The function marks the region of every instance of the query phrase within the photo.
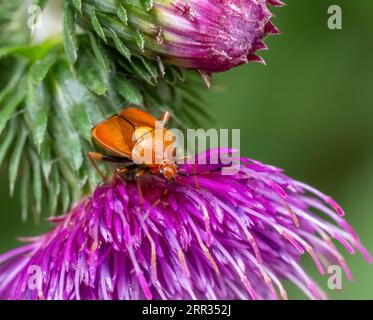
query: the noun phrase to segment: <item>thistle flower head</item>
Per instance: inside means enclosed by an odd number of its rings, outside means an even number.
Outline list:
[[[194,68],[209,72],[215,72],[224,71],[252,60],[263,61],[253,53],[257,50],[265,48],[263,37],[270,33],[277,33],[277,29],[270,22],[272,15],[268,8],[268,1],[257,1],[247,0],[243,1],[233,0],[226,1],[222,0],[193,0],[189,1],[177,0],[175,1],[167,1],[158,3],[156,7],[159,19],[163,27],[163,35],[165,39],[165,47],[168,52],[167,62],[173,63],[188,68]]]
[[[351,274],[342,256],[334,245],[333,240],[341,243],[352,254],[357,248],[369,261],[370,258],[353,230],[342,217],[343,211],[332,199],[307,185],[287,177],[280,169],[246,158],[241,160],[240,170],[236,175],[224,176],[209,165],[197,165],[197,181],[194,176],[181,177],[172,185],[154,175],[147,175],[142,182],[143,204],[135,183],[117,178],[108,184],[98,187],[91,197],[84,199],[68,215],[52,219],[57,224],[53,231],[33,239],[25,246],[0,256],[0,297],[11,299],[251,299],[267,299],[288,298],[281,281],[290,280],[311,298],[325,298],[325,294],[304,270],[300,261],[302,254],[310,255],[320,273],[324,274],[328,264],[339,264],[351,279]],[[40,281],[30,288],[30,275],[39,269]],[[185,165],[179,169],[189,173],[191,166]],[[216,150],[207,155],[217,154]]]
[[[105,1],[105,5],[99,0],[82,0],[83,6],[78,10],[83,13],[79,21],[84,25],[90,25],[104,41],[110,39],[116,47],[119,39],[113,37],[113,31],[136,53],[184,68],[197,69],[207,73],[224,71],[252,60],[262,62],[264,61],[254,53],[255,51],[266,48],[263,39],[269,33],[279,33],[271,21],[272,15],[269,9],[269,5],[280,6],[284,4],[278,0],[164,0],[146,1],[134,0],[123,3],[118,7],[113,0]],[[113,15],[119,16],[113,19]]]

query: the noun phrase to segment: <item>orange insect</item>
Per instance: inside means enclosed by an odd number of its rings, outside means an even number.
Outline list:
[[[124,165],[117,170],[120,174],[124,174],[133,171],[135,172],[135,177],[138,183],[142,175],[149,171],[153,173],[163,175],[167,181],[171,182],[175,181],[177,170],[177,165],[175,159],[174,135],[165,128],[170,116],[168,111],[158,120],[146,112],[135,108],[129,108],[121,111],[117,114],[98,124],[92,131],[93,138],[105,149],[109,151],[112,155],[105,155],[95,152],[88,153],[89,158],[104,180],[105,177],[96,164],[96,160],[120,164]]]

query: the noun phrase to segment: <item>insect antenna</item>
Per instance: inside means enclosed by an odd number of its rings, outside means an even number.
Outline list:
[[[167,124],[170,119],[171,115],[169,111],[166,111],[160,119],[161,123],[161,127],[164,128],[165,128]]]

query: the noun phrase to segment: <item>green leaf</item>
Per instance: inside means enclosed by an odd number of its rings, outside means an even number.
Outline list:
[[[87,168],[88,176],[88,180],[90,189],[93,190],[95,189],[97,185],[100,181],[100,177],[96,170],[94,169],[92,164],[88,159],[88,157],[86,157],[86,162],[85,167]],[[100,165],[99,163],[98,165]]]
[[[98,95],[105,95],[107,91],[107,88],[99,73],[97,69],[89,68],[91,69],[85,68],[83,72],[82,77],[85,83],[90,90]]]
[[[8,151],[8,150],[14,139],[16,134],[16,126],[13,120],[8,127],[7,130],[6,135],[4,139],[3,138],[1,139],[0,150],[0,168]]]
[[[142,63],[142,64],[147,72],[148,72],[156,81],[159,75],[158,72],[158,68],[153,64],[152,64],[148,61],[142,57],[138,57],[138,58]]]
[[[145,7],[146,11],[150,11],[153,7],[154,5],[154,1],[152,0],[141,0]]]
[[[129,62],[131,62],[131,53],[130,51],[123,43],[119,38],[115,32],[114,30],[110,29],[110,30],[112,34],[112,38],[114,42],[114,44],[117,50],[125,57],[126,57]]]
[[[48,209],[51,216],[54,216],[57,211],[58,200],[61,190],[61,182],[60,184],[61,179],[58,168],[57,164],[55,164],[51,173],[51,176],[49,185],[48,190],[49,188],[48,201]]]
[[[87,112],[85,108],[82,104],[75,104],[73,109],[72,110],[71,117],[75,126],[82,137],[89,141],[91,140],[91,130],[93,126],[90,120]]]
[[[43,58],[56,44],[60,42],[60,37],[56,36],[40,44],[34,45],[28,45],[12,46],[4,47],[0,48],[0,59],[11,55],[25,58],[31,61],[35,61]]]
[[[107,60],[104,56],[103,50],[102,49],[96,40],[96,39],[92,33],[89,34],[91,46],[95,56],[99,64],[104,70],[108,70],[109,69],[108,65]]]
[[[51,67],[55,62],[57,57],[57,51],[53,50],[42,59],[35,62],[31,68],[31,76],[35,84],[39,84],[40,82],[44,80],[44,79],[48,73]]]
[[[183,115],[185,118],[185,119],[189,121],[189,123],[195,126],[197,126],[201,123],[200,122],[195,116],[192,111],[187,108],[184,108],[183,111]]]
[[[62,175],[69,185],[71,189],[81,189],[84,185],[84,184],[79,178],[76,172],[73,172],[71,168],[69,167],[65,161],[59,161],[58,164]]]
[[[10,46],[8,47],[4,47],[0,48],[0,59],[1,59],[13,54],[16,55],[22,56],[26,58],[32,58],[35,53],[34,48],[30,46]]]
[[[117,15],[122,22],[123,22],[126,27],[128,23],[128,17],[126,9],[121,5],[123,4],[119,4],[117,10]]]
[[[94,29],[97,34],[105,43],[107,42],[105,34],[103,29],[97,17],[96,12],[94,9],[91,14],[91,22]]]
[[[79,180],[79,185],[80,183],[81,188],[77,188],[81,194],[83,192],[82,188],[85,186],[88,180],[88,175],[86,170],[86,166],[84,164],[80,169],[77,176]],[[85,154],[85,159],[87,156],[85,152]]]
[[[18,88],[8,100],[3,103],[3,106],[0,112],[0,134],[1,134],[7,123],[19,105],[20,105],[24,98],[26,92],[25,87],[24,81],[22,80],[19,84]]]
[[[104,104],[103,99],[105,102],[107,98],[108,99],[106,95],[105,96],[101,96],[101,99],[94,99],[92,102],[90,98],[88,103],[87,101],[87,106],[85,106],[85,109],[87,113],[90,120],[91,125],[96,124],[102,121],[106,117],[108,113],[104,112],[103,111],[103,106]],[[91,144],[91,141],[89,141],[89,144]]]
[[[51,145],[52,143],[49,137],[47,137],[41,146],[40,153],[40,157],[43,174],[47,185],[48,185],[49,181],[50,174],[52,169],[52,154]]]
[[[71,0],[72,4],[76,10],[78,10],[81,14],[81,10],[82,6],[81,0]]]
[[[41,83],[37,85],[33,85],[33,80],[30,78],[28,82],[28,90],[26,102],[26,109],[28,113],[32,123],[31,127],[32,127],[34,143],[35,143],[39,151],[44,139],[47,128],[48,120],[48,116],[50,108],[50,103],[48,93],[44,83]]]
[[[22,125],[22,128],[18,138],[14,149],[10,158],[9,167],[9,174],[10,192],[11,196],[13,195],[14,191],[15,182],[17,178],[18,174],[18,171],[22,154],[24,150],[24,146],[27,138],[27,131]]]
[[[59,109],[56,114],[60,114],[61,121],[64,121],[65,130],[69,131],[71,136],[72,135],[77,132],[84,138],[90,142],[92,124],[87,112],[86,107],[93,99],[86,87],[82,85],[70,70],[66,64],[59,64],[57,70],[58,82],[55,82],[56,86],[55,85],[59,105]],[[74,168],[78,170],[80,166]],[[72,121],[74,126],[69,123]]]
[[[33,192],[35,200],[36,205],[36,209],[35,210],[37,215],[40,215],[41,211],[42,197],[42,178],[40,161],[37,155],[34,151],[30,149],[30,154],[33,170]]]
[[[29,210],[29,205],[28,207],[30,195],[31,186],[30,188],[31,182],[30,166],[28,161],[25,161],[23,168],[23,172],[22,177],[20,189],[21,210],[22,214],[22,220],[24,223],[27,219],[27,215]]]
[[[203,117],[208,120],[212,120],[212,117],[211,112],[209,112],[208,108],[206,108],[207,103],[202,100],[202,98],[197,98],[197,93],[193,94],[191,94],[187,93],[183,98],[183,104],[185,107],[198,113]]]
[[[67,57],[71,64],[73,64],[76,62],[78,55],[78,47],[75,32],[75,16],[74,12],[71,7],[67,1],[64,1],[64,29],[63,33],[64,39],[64,46]]]
[[[86,181],[82,181],[77,178],[76,172],[74,172],[68,167],[64,161],[60,161],[58,164],[61,171],[61,173],[66,181],[69,185],[73,201],[74,202],[78,201],[81,197],[83,192],[82,188],[83,188]]]
[[[6,87],[1,91],[0,92],[0,104],[12,91],[17,86],[19,86],[21,78],[23,77],[24,71],[26,67],[26,63],[22,61],[19,61],[10,72],[11,76],[11,77],[8,81]]]
[[[143,37],[139,31],[137,29],[134,36],[135,40],[135,41],[137,45],[141,51],[144,51],[145,41]]]
[[[66,117],[59,112],[58,117],[52,117],[52,124],[53,132],[50,132],[55,140],[55,144],[56,148],[55,151],[58,155],[60,157],[69,161],[69,164],[77,171],[81,166],[83,161],[81,145],[79,136],[70,122],[69,123],[70,119]]]
[[[151,85],[154,86],[156,85],[158,81],[151,75],[145,69],[142,63],[140,64],[138,60],[133,59],[131,63],[131,67],[137,78],[138,77],[139,77],[146,82]]]
[[[182,83],[186,81],[184,73],[179,68],[175,68],[168,66],[166,66],[165,70],[165,79],[169,84],[173,86],[177,85],[178,82],[182,82]]]
[[[68,184],[67,185],[66,181],[62,180],[61,183],[61,188],[62,208],[62,212],[67,212],[70,206],[70,199],[71,201],[70,194],[70,190]]]
[[[59,107],[56,115],[52,117],[51,122],[52,127],[51,132],[52,135],[55,140],[56,151],[61,158],[67,159],[74,170],[78,170],[82,164],[83,160],[82,156],[82,152],[79,135],[74,127],[71,122],[71,120],[68,115],[69,110],[65,109],[69,107],[63,94],[60,87],[56,85],[58,89],[57,98]]]
[[[41,6],[39,7],[44,8],[48,1],[49,0],[33,0],[33,3],[36,5]]]
[[[143,101],[143,98],[141,92],[138,87],[128,80],[117,77],[116,77],[114,83],[115,87],[119,94],[129,102],[136,105],[142,105]]]
[[[70,202],[75,203],[81,200],[82,194],[82,190],[74,188],[70,191],[72,191],[72,201]]]

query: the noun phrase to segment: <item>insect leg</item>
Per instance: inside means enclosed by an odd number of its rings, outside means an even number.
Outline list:
[[[117,168],[115,172],[115,175],[123,181],[122,176],[122,175],[137,169],[140,167],[136,164],[131,164],[131,165],[123,167]]]
[[[162,126],[163,129],[167,124],[170,118],[170,116],[171,116],[169,111],[166,111],[160,119]]]
[[[102,180],[106,180],[106,176],[104,174],[100,169],[97,164],[96,161],[103,161],[103,157],[105,156],[99,153],[94,152],[90,152],[86,155],[88,155],[88,157],[95,169],[99,174],[102,179]]]
[[[139,169],[138,169],[135,176],[137,186],[140,199],[140,204],[142,207],[143,201],[143,195],[141,185],[141,177],[145,174],[147,170],[143,168]]]
[[[197,189],[200,189],[200,187],[197,175],[197,169],[195,164],[192,164],[193,172],[193,176],[195,184]]]
[[[152,208],[154,208],[163,201],[169,190],[169,189],[166,188],[163,192],[159,199],[154,202],[151,207]]]
[[[122,177],[122,175],[128,172],[130,170],[126,167],[121,167],[123,168],[117,168],[115,171],[115,177],[119,178],[123,183],[124,181]]]
[[[107,162],[116,163],[133,163],[133,161],[128,158],[119,156],[112,156],[104,155],[100,153],[94,152],[89,152],[88,155],[96,160]]]
[[[100,161],[114,163],[132,163],[132,161],[131,160],[124,157],[112,156],[103,155],[103,154],[95,152],[89,152],[88,155],[89,158],[94,167],[104,181],[107,178],[99,168],[96,162],[96,161]]]

